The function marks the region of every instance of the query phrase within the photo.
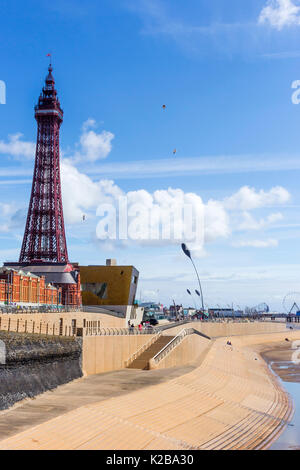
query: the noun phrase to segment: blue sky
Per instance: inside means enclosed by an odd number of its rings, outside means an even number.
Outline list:
[[[1,0],[0,79],[7,84],[6,105],[0,105],[0,262],[18,259],[30,194],[36,131],[33,111],[47,71],[47,53],[52,52],[55,79],[65,117],[61,131],[62,173],[64,204],[70,258],[83,264],[103,264],[108,257],[117,258],[119,264],[133,264],[140,270],[141,280],[138,295],[145,300],[189,302],[185,290],[198,288],[192,267],[180,252],[180,242],[143,241],[139,242],[101,241],[96,238],[97,208],[104,202],[115,204],[120,195],[147,205],[165,207],[166,201],[193,198],[196,209],[205,209],[205,246],[201,249],[192,246],[203,285],[206,304],[253,306],[266,301],[273,309],[280,309],[283,297],[289,291],[300,291],[299,279],[300,193],[298,180],[300,174],[299,141],[300,107],[292,103],[292,82],[300,79],[300,2],[296,0],[249,0],[191,0],[184,2],[177,0],[78,0],[28,1],[22,6],[19,1]]]

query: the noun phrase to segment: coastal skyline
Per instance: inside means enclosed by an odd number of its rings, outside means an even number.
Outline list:
[[[300,32],[300,9],[297,2],[285,0],[275,2],[255,1],[241,9],[236,1],[215,1],[213,6],[204,1],[191,1],[183,12],[178,1],[139,1],[95,2],[59,1],[51,4],[30,0],[31,8],[21,6],[21,19],[16,14],[17,6],[9,2],[2,2],[6,20],[1,29],[1,68],[0,79],[6,83],[6,105],[0,105],[1,122],[0,139],[0,216],[1,262],[15,260],[19,256],[30,192],[34,158],[36,130],[33,113],[47,71],[48,61],[46,55],[51,52],[55,79],[65,118],[61,133],[63,200],[70,259],[81,264],[104,264],[106,258],[116,258],[119,264],[134,264],[141,274],[138,296],[145,300],[156,300],[168,305],[171,301],[191,303],[185,288],[198,288],[193,272],[180,251],[180,243],[146,241],[123,244],[118,241],[102,242],[96,238],[97,208],[104,200],[115,204],[119,196],[130,196],[132,201],[151,200],[150,205],[164,205],[171,197],[174,204],[191,193],[206,214],[204,250],[194,250],[206,301],[211,306],[232,304],[252,307],[265,301],[273,309],[281,309],[283,296],[290,291],[298,291],[299,262],[297,255],[300,231],[298,130],[300,119],[300,107],[292,103],[292,83],[300,78],[298,40]],[[39,20],[47,14],[48,28],[44,28]],[[64,32],[64,42],[59,41],[62,28]]]

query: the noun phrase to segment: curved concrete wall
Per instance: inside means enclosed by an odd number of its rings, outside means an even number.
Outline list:
[[[149,341],[152,335],[128,335],[126,336],[85,336],[83,339],[83,370],[85,374],[89,375],[112,371],[121,369],[125,367],[125,363],[131,355],[138,351],[141,347]],[[179,326],[164,331],[163,335],[176,335],[185,328],[192,328],[210,337],[224,337],[228,336],[261,334],[271,332],[279,332],[285,330],[285,324],[255,323],[206,323],[194,322],[192,323]],[[202,354],[204,348],[206,348],[209,341],[197,335],[191,335],[176,348],[159,364],[159,368],[174,367],[191,363],[198,356]]]
[[[267,333],[271,333],[282,332],[286,330],[286,325],[283,323],[259,322],[249,322],[245,323],[233,322],[224,323],[204,322],[193,322],[175,327],[174,328],[168,329],[163,332],[164,335],[176,335],[184,329],[192,328],[212,338],[239,335],[253,335]]]
[[[247,347],[235,345],[241,340],[236,337],[232,347],[227,345],[227,338],[216,339],[199,367],[188,373],[165,383],[156,384],[121,396],[117,396],[79,408],[0,442],[0,449],[6,450],[27,449],[45,450],[49,449],[104,450],[184,450],[188,452],[192,450],[258,449],[268,447],[289,421],[292,409],[289,399],[278,381],[252,345],[262,341],[262,335],[247,337]],[[280,340],[284,342],[286,334],[276,335],[276,341]],[[272,335],[263,339],[268,343],[275,341]],[[300,330],[292,335],[299,340]]]

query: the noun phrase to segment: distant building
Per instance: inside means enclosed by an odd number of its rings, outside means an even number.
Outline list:
[[[184,316],[188,316],[187,317],[196,315],[197,311],[195,308],[189,308],[191,307],[184,309],[183,310]]]
[[[0,305],[16,305],[20,307],[35,306],[46,306],[59,307],[62,303],[62,289],[47,283],[44,276],[38,276],[30,272],[25,272],[21,270],[16,270],[5,267],[0,268]]]
[[[176,316],[178,314],[183,314],[183,309],[182,305],[171,305],[169,309],[171,316]]]
[[[154,302],[144,302],[139,304],[141,308],[142,307],[146,310],[152,310],[156,312],[162,312],[162,305]]]
[[[54,263],[34,262],[32,263],[4,263],[4,268],[10,268],[17,271],[23,271],[25,274],[30,273],[43,278],[47,284],[51,284],[58,288],[60,288],[62,292],[62,298],[61,300],[63,305],[68,305],[72,307],[81,307],[80,278],[79,270],[70,264],[60,263]]]
[[[244,312],[239,311],[235,311],[231,308],[210,308],[208,312],[210,316],[223,317],[242,316],[242,313]]]
[[[135,304],[135,301],[139,277],[139,273],[135,267],[131,266],[117,266],[116,260],[107,260],[106,266],[99,265],[93,266],[82,266],[78,267],[80,272],[82,301],[83,305],[121,306],[129,306]]]

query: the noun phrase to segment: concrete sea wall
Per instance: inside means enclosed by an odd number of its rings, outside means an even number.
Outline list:
[[[8,408],[17,402],[27,397],[33,397],[39,394],[80,377],[84,374],[89,375],[123,369],[127,360],[151,339],[152,335],[102,336],[85,336],[81,339],[34,335],[22,333],[0,331],[0,340],[4,341],[7,349],[6,363],[0,366],[0,410]],[[274,332],[274,337],[281,336],[280,332],[285,330],[285,324],[259,323],[215,323],[210,324],[196,322],[166,330],[165,335],[175,335],[184,328],[191,327],[211,337],[227,337],[243,335],[244,346],[249,342],[255,341],[253,335],[258,335],[256,341],[263,342],[269,338],[269,333]],[[205,354],[209,341],[197,335],[192,335],[185,340],[159,363],[158,368],[175,367],[191,363],[198,358],[200,354]],[[54,321],[63,316],[65,324],[71,324],[71,317],[77,319],[77,326],[83,326],[83,321],[101,321],[97,315],[98,320],[91,319],[88,314],[81,313],[77,314],[72,313],[50,318]],[[27,321],[38,321],[37,316],[25,315]],[[40,321],[48,321],[41,313]],[[8,316],[4,315],[3,321],[8,321]],[[239,344],[241,339],[236,338]]]
[[[81,361],[81,347],[80,340],[65,338],[49,338],[22,334],[0,332],[0,340],[3,341],[6,347],[6,363],[0,366],[0,410],[7,409],[19,401],[29,397],[32,397],[78,378],[82,376]]]
[[[192,328],[212,338],[223,337],[228,336],[265,334],[282,332],[286,330],[286,325],[283,323],[261,322],[234,322],[230,321],[230,322],[193,322],[165,330],[163,334],[168,335],[175,335],[185,328]]]
[[[84,374],[89,375],[102,373],[121,369],[125,367],[125,362],[136,352],[143,346],[150,341],[152,335],[129,335],[125,336],[83,336],[83,351],[82,366]],[[210,337],[220,337],[242,335],[267,334],[272,332],[279,333],[286,329],[285,324],[257,323],[208,323],[192,322],[192,323],[181,325],[164,331],[163,334],[175,336],[185,328],[192,328]],[[192,335],[186,339],[160,362],[156,368],[162,368],[175,367],[190,364],[198,358],[208,346],[209,341],[197,335]]]
[[[127,327],[126,319],[104,314],[85,312],[78,312],[56,313],[48,312],[50,313],[40,313],[0,314],[0,330],[8,330],[8,325],[10,330],[10,331],[29,332],[33,332],[33,323],[34,325],[34,330],[37,334],[41,330],[42,334],[52,334],[53,330],[55,335],[59,335],[60,329],[63,335],[69,335],[74,325],[78,328],[89,327],[105,328],[109,327],[114,328],[122,328]]]
[[[83,372],[87,375],[97,374],[125,368],[125,363],[130,357],[133,354],[150,341],[153,335],[129,335],[125,336],[99,336],[83,337],[83,347],[82,364]]]

